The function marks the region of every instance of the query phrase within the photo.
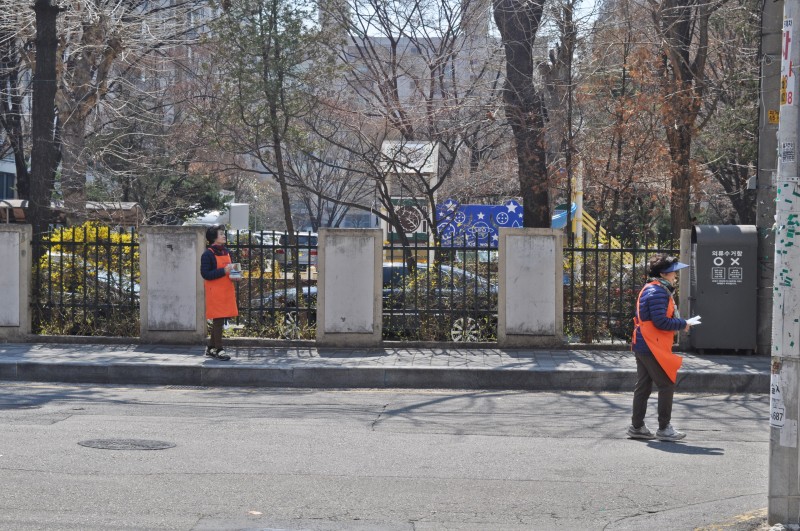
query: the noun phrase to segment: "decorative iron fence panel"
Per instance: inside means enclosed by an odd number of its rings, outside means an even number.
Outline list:
[[[436,246],[414,239],[405,249],[397,240],[385,243],[383,262],[383,338],[388,339],[439,341],[495,341],[497,337],[497,310],[498,298],[497,269],[497,249],[486,243],[480,243],[477,238],[472,244],[465,242],[457,246]]]
[[[629,342],[632,334],[636,300],[639,292],[646,280],[647,261],[656,253],[679,254],[678,246],[670,241],[643,241],[640,245],[630,246],[605,244],[596,239],[591,241],[585,233],[582,240],[564,248],[564,332],[568,342],[590,343],[607,341],[616,342]]]
[[[236,283],[236,290],[239,315],[228,329],[228,334],[254,337],[293,339],[314,339],[316,334],[317,270],[317,234],[304,232],[291,237],[284,232],[272,231],[229,231],[227,244],[232,256],[232,261],[242,264],[243,278]]]
[[[139,303],[140,295],[139,254],[138,237],[134,230],[118,231],[95,223],[87,223],[81,226],[54,229],[40,240],[34,240],[31,307],[32,315],[32,331],[37,334],[58,335],[115,336],[133,337],[139,335]]]

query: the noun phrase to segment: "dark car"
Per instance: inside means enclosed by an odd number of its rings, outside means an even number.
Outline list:
[[[298,305],[298,288],[291,288],[277,289],[262,297],[249,300],[249,308],[240,308],[240,313],[244,313],[256,319],[258,323],[274,328],[280,337],[287,339],[296,339],[311,335],[316,324],[317,285],[302,286],[300,292],[300,300]]]
[[[390,337],[403,338],[425,336],[433,336],[458,342],[472,342],[480,340],[496,333],[496,320],[498,285],[470,271],[446,265],[435,268],[420,262],[412,273],[405,263],[383,263],[383,318],[385,334]]]
[[[465,270],[445,265],[430,269],[426,263],[419,263],[413,273],[404,263],[384,263],[382,275],[383,321],[385,333],[388,337],[403,338],[420,335],[422,327],[429,334],[433,333],[453,341],[475,341],[492,334],[492,328],[496,326],[496,315],[498,286],[484,278]],[[276,290],[268,295],[250,301],[250,312],[254,312],[260,321],[268,323],[276,327],[282,338],[300,338],[316,321],[317,285],[301,287],[299,306],[296,288]]]

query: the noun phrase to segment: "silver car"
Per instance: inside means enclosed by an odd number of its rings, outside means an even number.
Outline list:
[[[297,266],[300,271],[305,271],[311,266],[317,267],[318,254],[317,256],[318,236],[316,233],[297,233],[294,244],[290,244],[289,235],[285,233],[280,235],[278,244],[275,248],[274,254],[275,258],[285,270],[294,268],[294,254],[296,250],[297,262]]]

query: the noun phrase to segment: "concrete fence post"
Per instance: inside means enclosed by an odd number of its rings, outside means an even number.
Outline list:
[[[0,340],[22,341],[31,333],[30,290],[32,270],[32,227],[28,225],[19,225],[1,224],[0,229],[0,263],[4,264],[3,272],[0,276],[0,294],[2,294],[2,304],[0,304]]]
[[[382,338],[382,257],[383,234],[380,229],[320,229],[318,242],[319,262],[317,313],[317,344],[321,346],[342,347],[363,347],[380,345]]]
[[[199,344],[204,341],[206,334],[203,282],[199,272],[200,257],[205,248],[205,227],[187,226],[148,226],[140,228],[140,267],[142,283],[140,306],[141,328],[140,334],[142,341],[157,343]]]
[[[498,346],[503,347],[531,347],[554,346],[563,344],[563,233],[556,229],[514,228],[500,228],[499,233],[499,257]]]

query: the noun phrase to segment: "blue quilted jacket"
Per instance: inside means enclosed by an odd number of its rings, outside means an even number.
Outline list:
[[[669,302],[671,295],[664,286],[649,284],[646,285],[639,301],[639,317],[641,321],[652,321],[654,326],[658,329],[676,331],[683,329],[686,325],[686,320],[679,318],[668,318],[666,315]],[[641,331],[638,327],[636,330],[636,341],[632,348],[634,352],[651,353],[642,336]]]
[[[206,280],[215,280],[226,276],[225,268],[217,268],[217,262],[214,253],[208,248],[201,256],[201,263],[200,270],[202,278]]]

